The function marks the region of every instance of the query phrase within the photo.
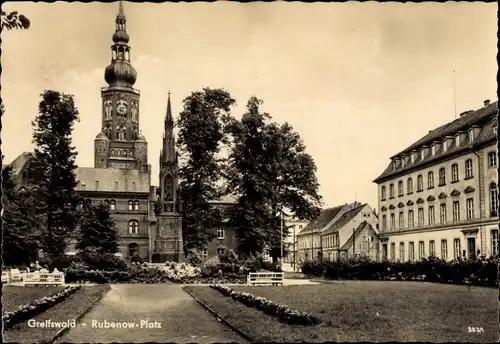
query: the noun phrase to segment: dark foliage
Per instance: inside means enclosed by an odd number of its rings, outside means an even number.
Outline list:
[[[96,206],[93,206],[89,204],[84,205],[79,217],[79,232],[77,237],[78,239],[76,248],[81,251],[93,250],[96,254],[114,254],[118,248],[118,235],[115,224],[110,212],[109,206],[102,203]]]

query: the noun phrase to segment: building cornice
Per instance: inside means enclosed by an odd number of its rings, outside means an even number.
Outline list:
[[[101,190],[77,190],[77,193],[82,196],[92,197],[105,199],[108,198],[149,198],[150,193],[146,192],[132,192],[128,191],[124,192],[111,191]]]

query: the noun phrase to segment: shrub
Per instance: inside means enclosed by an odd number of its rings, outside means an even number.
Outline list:
[[[196,266],[201,266],[203,263],[203,259],[199,252],[195,250],[196,251],[193,251],[189,252],[186,258],[186,262],[191,265]]]
[[[135,254],[130,257],[130,261],[136,263],[142,263],[140,264],[144,263],[144,261],[142,257],[136,254]]]
[[[86,251],[78,254],[76,259],[80,262],[84,263],[89,269],[100,270],[127,270],[127,262],[122,258],[118,257],[113,254],[101,254],[97,252],[93,251]]]
[[[304,262],[301,267],[302,272],[307,276],[312,277],[323,277],[327,279],[347,279],[370,280],[419,280],[440,283],[465,284],[484,286],[496,286],[498,283],[498,259],[456,260],[458,261],[447,262],[437,258],[430,258],[415,262],[390,262],[386,260],[381,262],[375,262],[364,259],[356,259],[342,260],[337,262],[329,261],[320,262],[314,261]]]

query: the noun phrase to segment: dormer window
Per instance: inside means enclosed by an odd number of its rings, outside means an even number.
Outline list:
[[[421,155],[420,153],[421,160],[424,160],[425,157],[424,150],[421,150]]]
[[[404,168],[405,164],[405,157],[403,157],[401,161],[401,167]]]
[[[443,142],[443,151],[446,152],[448,148],[448,141],[446,140],[444,141]]]
[[[460,145],[460,137],[458,134],[455,138],[455,145],[458,146]]]
[[[433,157],[436,153],[436,147],[434,144],[431,148],[431,154]]]
[[[415,161],[415,155],[413,154],[411,154],[411,163],[414,163]]]
[[[474,139],[474,131],[475,130],[471,129],[469,131],[469,142],[472,142]]]
[[[395,171],[397,167],[397,162],[395,161],[393,161],[393,170]]]

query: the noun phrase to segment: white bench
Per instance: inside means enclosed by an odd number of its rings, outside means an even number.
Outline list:
[[[248,277],[247,278],[247,285],[265,284],[278,285],[283,285],[284,279],[284,273],[282,272],[260,272],[258,273],[249,273]]]
[[[44,272],[39,272],[37,271],[32,273],[28,273],[24,276],[23,281],[23,286],[35,285],[52,285],[56,286],[65,284],[64,274],[56,270],[52,273]]]
[[[2,271],[2,273],[1,280],[3,284],[5,284],[9,283],[9,276],[7,271]]]
[[[22,281],[23,277],[23,275],[20,271],[20,270],[16,268],[17,269],[10,269],[9,274],[9,281],[12,282],[18,282]]]

